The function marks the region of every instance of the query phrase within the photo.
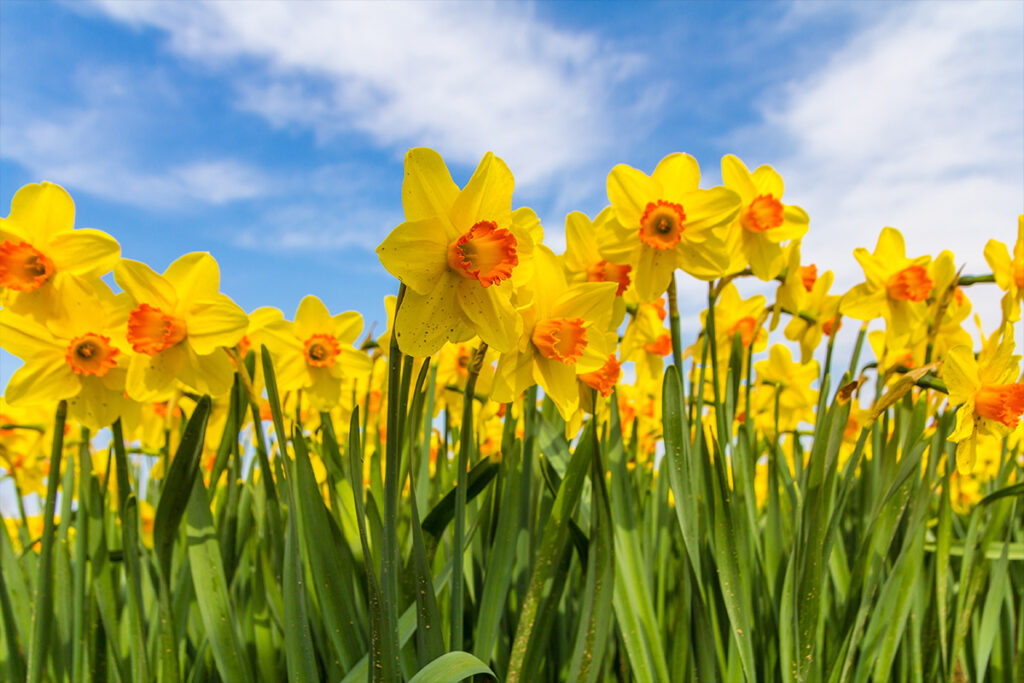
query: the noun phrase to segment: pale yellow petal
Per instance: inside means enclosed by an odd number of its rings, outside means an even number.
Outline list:
[[[120,256],[120,247],[116,240],[100,230],[82,229],[57,234],[51,241],[46,255],[52,259],[57,272],[80,274],[94,273],[100,275],[110,272],[116,264]]]
[[[648,203],[661,199],[662,189],[659,183],[639,170],[620,163],[612,169],[607,179],[607,191],[609,199],[615,211],[618,220],[625,228],[635,228],[639,226],[641,217]]]
[[[236,304],[226,295],[218,294],[213,298],[195,302],[190,305],[186,313],[187,341],[197,354],[203,355],[212,353],[221,347],[231,347],[238,343],[245,334],[248,327],[248,318],[243,309]]]
[[[447,259],[448,241],[444,220],[436,216],[403,223],[393,229],[376,250],[379,260],[386,270],[409,288],[423,294],[430,292],[440,276],[448,269]]]
[[[114,267],[114,274],[115,280],[122,290],[130,294],[137,304],[148,304],[169,314],[174,311],[178,300],[172,285],[146,264],[133,260],[123,259]]]
[[[461,232],[467,231],[478,221],[494,221],[499,227],[508,228],[511,224],[511,201],[514,188],[514,178],[504,161],[488,152],[483,158],[467,184],[458,195],[448,215],[456,229]]]
[[[407,221],[414,221],[431,218],[442,218],[447,222],[449,211],[459,193],[459,189],[452,179],[450,173],[441,156],[434,150],[422,147],[409,149],[405,158],[405,173],[402,189],[403,205]]]
[[[734,155],[730,154],[724,156],[721,163],[723,183],[728,188],[738,193],[743,204],[749,204],[758,194],[757,188],[750,172],[744,163]]]
[[[681,153],[674,153],[665,157],[659,162],[652,175],[653,179],[660,184],[665,198],[671,201],[677,201],[682,194],[699,188],[700,180],[700,170],[697,160],[690,155]]]

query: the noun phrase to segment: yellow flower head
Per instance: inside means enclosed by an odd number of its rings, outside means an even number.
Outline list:
[[[107,234],[93,229],[74,229],[74,203],[66,191],[58,185],[45,182],[22,187],[14,196],[9,216],[0,220],[0,302],[6,308],[41,321],[58,314],[62,301],[59,292],[61,285],[69,279],[102,275],[110,271],[119,257],[120,248],[117,242]]]
[[[970,475],[977,459],[978,439],[985,436],[1004,437],[1016,428],[1024,411],[1024,383],[1020,382],[1020,355],[1014,355],[1013,327],[1006,325],[1000,332],[989,337],[976,360],[970,346],[956,346],[947,353],[941,374],[948,388],[950,405],[958,406],[956,428],[948,439],[958,443],[956,455],[958,472]]]
[[[642,301],[652,301],[664,293],[677,266],[699,279],[710,280],[726,272],[730,259],[720,228],[732,220],[740,210],[740,199],[734,191],[720,187],[709,190],[699,190],[700,173],[698,163],[692,156],[676,153],[662,159],[651,176],[622,163],[611,170],[607,182],[607,192],[614,211],[613,239],[601,247],[604,258],[614,263],[629,264],[634,274],[638,295]]]
[[[998,286],[1006,293],[1002,300],[1003,322],[1015,322],[1020,319],[1021,304],[1024,300],[1024,213],[1018,217],[1018,230],[1017,239],[1014,245],[1012,259],[1005,244],[994,239],[989,240],[984,249],[985,258],[992,270]]]
[[[784,265],[782,242],[803,237],[808,230],[809,218],[801,207],[781,203],[784,186],[781,176],[770,166],[761,165],[752,174],[743,162],[734,155],[726,155],[722,160],[722,176],[725,187],[736,192],[740,197],[742,208],[730,226],[729,242],[734,259],[728,270],[735,273],[748,263],[755,277],[767,281],[776,276]]]
[[[490,153],[485,155],[465,188],[459,190],[440,155],[427,148],[413,148],[406,154],[403,199],[406,221],[395,228],[375,250],[383,266],[408,288],[394,324],[401,352],[415,356],[433,355],[446,341],[461,342],[475,335],[501,352],[513,348],[522,325],[511,303],[512,290],[523,260],[530,257],[534,244],[529,232],[518,226],[510,206],[515,179],[503,161]],[[520,213],[523,220],[528,220],[530,215]]]
[[[248,319],[244,311],[227,296],[219,292],[219,270],[216,262],[209,253],[189,253],[174,261],[161,276],[146,265],[138,261],[122,260],[115,268],[114,275],[118,284],[134,301],[127,322],[126,339],[136,354],[129,365],[127,388],[129,395],[140,401],[168,400],[174,394],[178,382],[202,394],[221,395],[230,389],[234,368],[224,349],[235,346],[247,331]]]

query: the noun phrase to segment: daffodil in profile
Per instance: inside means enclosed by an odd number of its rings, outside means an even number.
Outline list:
[[[117,242],[107,234],[95,229],[74,229],[75,206],[70,196],[60,185],[45,182],[22,187],[13,197],[10,215],[0,219],[0,303],[6,308],[42,321],[60,314],[59,307],[63,301],[59,292],[61,285],[68,280],[100,276],[110,271],[119,258],[120,248]]]
[[[279,316],[267,316],[269,320],[260,331],[260,336],[272,354],[279,390],[284,391],[302,390],[315,409],[330,410],[340,402],[343,380],[368,377],[372,364],[369,356],[353,347],[363,328],[362,316],[352,310],[332,316],[322,301],[314,295],[307,295],[300,303],[292,323]],[[267,309],[258,309],[253,315],[262,316]]]
[[[723,157],[721,165],[724,186],[740,195],[742,207],[730,227],[729,239],[730,251],[735,259],[729,270],[734,273],[748,264],[756,277],[766,281],[775,277],[785,264],[783,253],[783,242],[803,237],[808,230],[809,218],[801,207],[781,203],[784,186],[781,176],[769,165],[761,165],[752,174],[740,159],[731,154]]]
[[[601,244],[607,244],[613,237],[610,221],[614,218],[614,209],[606,206],[592,222],[583,212],[575,211],[567,215],[565,225],[566,249],[561,259],[563,265],[571,282],[587,281],[592,282],[613,282],[617,284],[613,325],[618,326],[624,318],[626,310],[625,295],[632,282],[631,265],[609,262],[601,253]]]
[[[874,253],[862,247],[855,249],[854,255],[864,270],[866,281],[856,286],[844,295],[840,304],[840,313],[867,322],[882,316],[886,319],[890,336],[894,338],[904,337],[921,324],[928,310],[927,301],[932,294],[935,283],[930,268],[931,256],[923,255],[912,259],[907,257],[902,233],[893,228],[887,227],[880,233]]]
[[[650,176],[623,163],[613,168],[607,179],[607,193],[614,211],[613,233],[609,243],[601,245],[603,255],[609,262],[630,265],[640,300],[653,301],[665,292],[677,267],[700,279],[711,280],[724,274],[730,262],[723,229],[740,211],[740,198],[734,191],[721,187],[705,190],[699,188],[700,172],[697,161],[690,155],[676,153],[663,158]]]
[[[1018,216],[1018,228],[1017,239],[1014,245],[1012,259],[1006,244],[994,239],[988,240],[984,250],[984,255],[993,272],[997,284],[1005,293],[1002,304],[1004,322],[1015,322],[1020,319],[1021,304],[1024,300],[1024,213]]]
[[[1021,381],[1020,355],[1014,355],[1013,326],[1005,325],[999,333],[991,335],[976,359],[970,346],[962,345],[949,349],[940,372],[947,386],[950,405],[958,406],[956,428],[949,438],[958,444],[956,452],[957,470],[962,474],[969,474],[973,471],[977,456],[979,438],[985,436],[1003,438],[1016,428],[1024,411],[1024,385]]]
[[[129,404],[124,395],[128,354],[120,335],[128,310],[126,297],[114,295],[106,284],[97,279],[90,287],[79,283],[69,284],[62,292],[65,302],[61,316],[53,317],[45,324],[7,309],[0,311],[0,346],[25,362],[10,378],[5,397],[12,405],[55,405],[58,400],[67,399],[71,418],[94,430],[107,426],[119,417]]]
[[[465,187],[459,190],[439,153],[426,148],[413,148],[406,154],[403,199],[406,221],[395,228],[375,250],[383,266],[408,288],[396,316],[395,331],[401,352],[415,356],[433,355],[446,341],[462,342],[476,335],[500,352],[514,347],[522,325],[511,302],[514,277],[522,259],[532,251],[531,235],[516,224],[511,207],[514,179],[504,161],[487,152]]]
[[[819,367],[816,361],[803,364],[794,362],[789,348],[781,344],[774,344],[769,351],[769,358],[754,364],[757,381],[751,396],[752,411],[759,428],[767,434],[774,434],[776,430],[775,406],[778,402],[778,429],[780,433],[794,430],[802,422],[813,422],[818,392],[811,387],[819,374]]]
[[[144,263],[130,260],[120,260],[114,272],[116,282],[132,298],[132,308],[127,318],[126,339],[135,353],[130,362],[126,389],[138,401],[158,401],[170,399],[178,388],[178,383],[201,394],[218,396],[230,390],[234,368],[225,349],[235,346],[246,332],[248,320],[244,311],[227,296],[219,292],[219,269],[211,254],[197,252],[184,255],[172,263],[161,276]]]

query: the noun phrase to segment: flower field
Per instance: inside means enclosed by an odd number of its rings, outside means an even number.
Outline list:
[[[888,226],[854,254],[865,279],[847,291],[833,291],[834,272],[801,260],[800,241],[814,227],[773,168],[722,158],[722,186],[702,189],[699,162],[685,153],[666,156],[651,173],[619,164],[607,176],[608,207],[592,218],[575,211],[564,220],[565,253],[552,251],[535,211],[515,205],[513,172],[490,152],[461,189],[435,151],[417,147],[407,153],[400,197],[406,218],[376,247],[381,266],[397,280],[382,334],[341,303],[307,295],[292,312],[263,307],[248,313],[221,291],[218,263],[208,252],[182,255],[163,272],[122,256],[117,240],[100,230],[75,228],[74,202],[64,188],[47,182],[20,189],[0,225],[0,347],[22,360],[0,398],[0,471],[14,486],[0,539],[0,672],[11,681],[523,681],[1024,681],[1024,378],[1014,339],[1024,297],[1024,215],[1012,249],[993,238],[983,251],[991,272],[964,274],[952,252],[908,255],[901,232]],[[682,335],[676,276],[708,283],[697,335]],[[980,321],[971,300],[1001,300],[1001,320]],[[743,298],[747,283],[767,293]]]

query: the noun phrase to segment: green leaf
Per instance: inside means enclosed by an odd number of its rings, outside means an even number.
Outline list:
[[[485,663],[470,653],[459,651],[454,651],[442,655],[431,662],[410,679],[408,683],[455,683],[475,675],[487,675],[497,680],[497,677]]]

